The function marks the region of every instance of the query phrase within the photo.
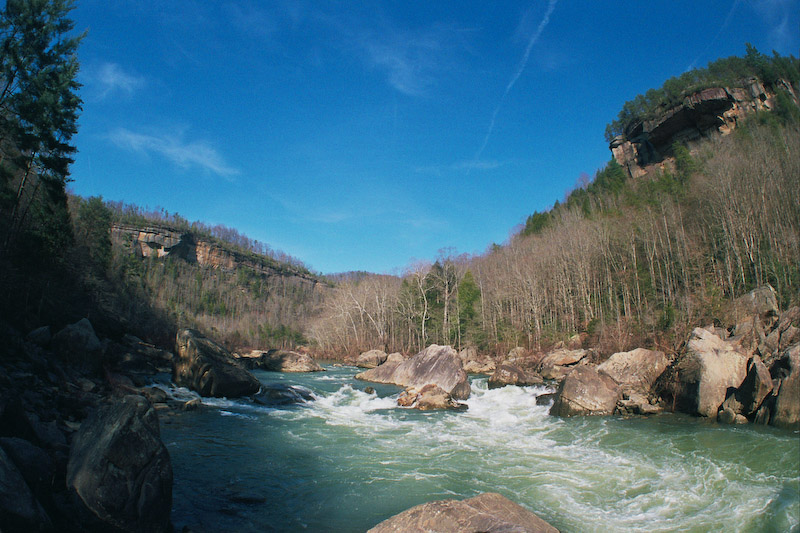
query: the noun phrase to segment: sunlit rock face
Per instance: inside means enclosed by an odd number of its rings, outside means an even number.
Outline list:
[[[733,131],[744,116],[760,111],[774,109],[776,92],[766,87],[756,78],[748,78],[742,87],[712,87],[690,94],[678,105],[664,111],[652,119],[633,122],[626,127],[624,133],[611,140],[610,149],[616,161],[625,168],[630,176],[635,178],[643,175],[653,168],[666,169],[673,161],[672,147],[675,142],[686,144],[691,148],[693,142],[715,135],[725,135]],[[791,85],[787,83],[781,90],[786,90],[797,100]]]

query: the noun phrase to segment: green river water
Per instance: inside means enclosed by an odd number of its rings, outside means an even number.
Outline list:
[[[648,531],[800,532],[800,433],[759,426],[725,426],[680,415],[666,414],[650,418],[588,417],[565,419],[548,416],[549,406],[536,406],[536,395],[551,391],[544,387],[508,387],[488,391],[485,377],[474,377],[467,412],[423,412],[395,407],[398,388],[355,381],[355,367],[329,367],[325,373],[301,374],[255,373],[264,384],[287,384],[309,390],[314,398],[297,406],[266,407],[247,400],[233,401],[204,398],[202,410],[176,413],[162,418],[162,437],[169,450],[174,470],[173,522],[178,530],[187,525],[196,533],[223,531],[364,531],[386,518],[417,504],[444,498],[460,499],[491,491],[500,493],[537,514],[564,532]],[[185,389],[170,388],[168,393],[183,400],[195,396]],[[368,384],[377,388],[377,396],[362,392]]]

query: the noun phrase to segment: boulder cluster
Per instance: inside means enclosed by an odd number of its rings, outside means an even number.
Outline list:
[[[128,334],[114,340],[99,337],[87,318],[54,331],[48,326],[37,328],[25,336],[0,321],[0,334],[5,339],[0,356],[0,530],[5,531],[89,531],[172,532],[170,520],[173,476],[170,456],[160,436],[159,415],[174,409],[197,409],[203,405],[199,398],[185,402],[171,399],[163,387],[152,386],[156,373],[172,373],[173,381],[204,396],[230,397],[249,396],[259,403],[272,405],[308,401],[309,393],[300,387],[263,387],[247,368],[265,368],[284,371],[321,370],[308,356],[289,352],[266,352],[255,358],[237,358],[220,345],[196,331],[187,329],[177,332],[174,351],[160,349]]]

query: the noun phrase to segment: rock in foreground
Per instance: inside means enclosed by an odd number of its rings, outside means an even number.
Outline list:
[[[483,493],[478,496],[461,501],[453,500],[436,501],[416,506],[390,518],[370,529],[368,533],[413,532],[461,533],[465,532],[529,533],[557,533],[558,530],[531,512],[497,493]]]
[[[380,383],[394,384],[402,387],[420,389],[426,385],[431,384],[437,385],[451,396],[454,400],[463,400],[468,398],[470,393],[470,386],[466,372],[463,370],[461,360],[453,348],[449,346],[441,346],[433,344],[413,357],[401,363],[385,363],[379,367],[357,374],[356,379]]]
[[[184,329],[177,332],[176,345],[176,355],[173,368],[173,380],[177,385],[187,387],[196,391],[202,396],[227,397],[237,397],[255,394],[260,388],[260,383],[251,373],[235,364],[232,355],[226,349],[194,330]]]
[[[67,471],[67,486],[74,490],[89,510],[105,523],[129,532],[171,532],[170,519],[173,476],[169,454],[160,437],[158,418],[155,411],[147,400],[139,396],[130,395],[100,407],[82,424],[72,444]]]

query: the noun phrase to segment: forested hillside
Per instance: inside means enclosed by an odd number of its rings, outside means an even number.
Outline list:
[[[735,132],[727,136],[713,135],[689,149],[680,143],[672,147],[672,159],[660,169],[632,180],[615,160],[547,212],[531,214],[521,232],[503,246],[494,246],[483,255],[471,257],[443,253],[431,264],[412,265],[402,277],[374,276],[342,281],[325,302],[325,315],[313,326],[312,337],[328,353],[352,353],[374,347],[412,352],[432,343],[466,346],[501,352],[520,344],[536,350],[582,332],[592,345],[608,354],[638,346],[655,346],[670,351],[693,326],[725,320],[730,299],[766,282],[774,286],[782,308],[799,300],[800,289],[800,111],[797,106],[798,80],[794,75],[767,109],[739,119]],[[775,57],[764,61],[796,75],[797,59]],[[743,61],[725,60],[726,65],[747,65],[752,58],[765,59],[752,49]],[[713,72],[703,69],[701,82],[711,84]],[[624,109],[620,120],[635,120]],[[654,94],[670,94],[667,86]]]

